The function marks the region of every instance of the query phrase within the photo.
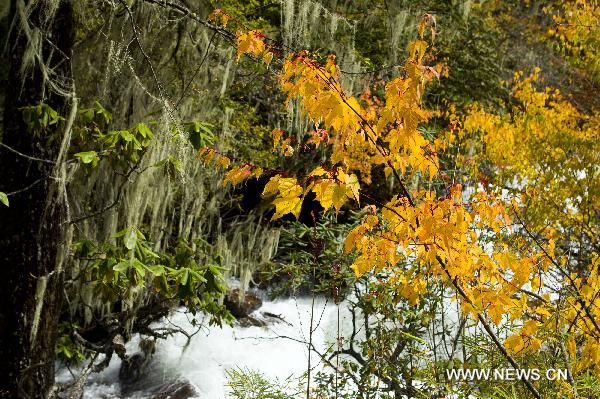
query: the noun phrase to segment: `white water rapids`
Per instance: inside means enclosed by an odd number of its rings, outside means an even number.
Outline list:
[[[186,348],[187,338],[180,334],[158,342],[156,352],[140,385],[140,389],[134,392],[122,393],[118,377],[121,361],[114,355],[108,368],[98,374],[92,374],[84,394],[84,399],[111,399],[120,398],[141,399],[150,398],[152,389],[166,382],[181,378],[188,380],[199,393],[198,399],[223,399],[228,397],[226,370],[239,368],[259,371],[269,378],[284,380],[292,375],[298,377],[307,370],[308,348],[303,342],[308,342],[311,317],[312,298],[290,298],[273,301],[264,301],[263,306],[253,314],[259,317],[264,311],[280,316],[285,322],[271,318],[267,327],[214,326],[204,328],[192,338]],[[322,353],[337,341],[338,312],[336,305],[321,298],[315,298],[313,317],[313,345]],[[183,311],[175,311],[162,323],[166,328],[175,324],[191,334],[198,328],[192,325]],[[342,303],[340,307],[340,328],[350,329],[350,316]],[[60,383],[71,379],[68,370],[61,370],[56,377]],[[127,344],[129,354],[139,351],[137,338]],[[313,366],[319,362],[318,356],[312,353]],[[317,369],[324,367],[321,363]]]

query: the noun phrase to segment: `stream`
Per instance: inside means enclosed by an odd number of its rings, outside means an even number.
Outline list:
[[[116,398],[143,399],[156,398],[156,389],[167,382],[177,380],[188,381],[199,394],[194,398],[205,399],[222,399],[228,397],[226,369],[247,369],[259,371],[269,378],[282,381],[291,376],[297,377],[306,371],[308,354],[306,343],[311,319],[312,297],[282,299],[273,301],[263,300],[263,306],[252,314],[258,319],[267,321],[267,327],[241,327],[237,322],[232,326],[206,326],[189,341],[183,334],[177,334],[167,339],[158,341],[155,353],[143,376],[133,387],[122,389],[119,379],[120,359],[115,355],[106,369],[90,376],[84,395],[84,399],[109,399]],[[323,298],[314,298],[314,324],[313,343],[318,350],[323,352],[336,341],[338,318],[337,306]],[[158,325],[166,327],[178,326],[190,334],[197,330],[182,309],[178,309]],[[350,328],[350,316],[340,304],[340,326]],[[57,382],[66,382],[72,377],[67,369],[60,369],[57,375]],[[127,343],[128,354],[138,352],[139,336]],[[320,360],[313,352],[312,359],[313,365]],[[263,315],[268,313],[279,316],[281,320]],[[318,364],[317,370],[324,365]]]

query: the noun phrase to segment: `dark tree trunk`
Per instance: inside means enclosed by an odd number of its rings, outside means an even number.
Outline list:
[[[58,182],[51,177],[55,164],[23,157],[0,145],[0,191],[8,193],[21,191],[10,196],[10,208],[0,205],[0,398],[47,398],[54,383],[54,358],[58,317],[61,305],[63,273],[57,269],[57,255],[64,244],[65,220],[65,208],[61,201],[52,201]],[[21,107],[46,103],[63,115],[67,108],[68,99],[52,92],[44,81],[39,64],[35,61],[22,77],[21,71],[29,42],[19,27],[19,15],[16,11],[17,0],[11,0],[11,16],[15,16],[7,53],[3,58],[8,61],[10,70],[5,95],[4,131],[0,138],[3,144],[29,157],[55,161],[61,144],[64,123],[52,126],[41,134],[33,135],[23,121]],[[74,39],[72,2],[68,0],[61,0],[52,19],[48,19],[51,0],[19,0],[26,5],[32,5],[29,25],[34,29],[40,29],[42,37],[42,58],[55,73],[50,79],[68,82],[70,77],[70,56]]]

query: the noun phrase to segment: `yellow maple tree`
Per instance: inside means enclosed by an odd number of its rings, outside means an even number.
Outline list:
[[[411,45],[401,75],[386,83],[383,101],[362,101],[344,90],[334,55],[329,56],[325,63],[319,63],[306,51],[290,53],[285,59],[278,80],[288,102],[295,101],[316,128],[306,143],[330,147],[329,166],[320,166],[302,176],[277,173],[270,178],[263,192],[275,207],[273,221],[289,213],[298,218],[304,198],[311,191],[326,211],[333,208],[337,211],[349,201],[358,202],[370,182],[373,168],[379,166],[400,185],[400,192],[384,203],[379,203],[346,238],[343,251],[357,254],[352,267],[357,276],[373,271],[389,271],[389,284],[414,305],[430,288],[439,283],[454,291],[464,313],[479,321],[511,365],[519,367],[513,356],[525,351],[540,351],[543,333],[554,323],[576,325],[585,354],[598,352],[599,327],[593,323],[600,315],[588,308],[598,293],[598,277],[591,267],[584,276],[566,276],[574,294],[559,306],[544,289],[548,272],[560,262],[555,253],[555,236],[567,219],[556,216],[565,209],[552,209],[552,201],[562,205],[569,199],[580,197],[597,205],[597,187],[579,184],[580,178],[566,175],[583,173],[596,185],[598,174],[593,162],[598,153],[598,118],[588,118],[581,129],[582,115],[556,92],[535,90],[532,86],[538,75],[524,79],[518,74],[514,96],[526,110],[510,117],[497,116],[475,107],[463,122],[464,128],[430,142],[419,129],[434,113],[424,107],[422,98],[428,82],[444,74],[444,66],[427,66],[429,43],[435,39],[434,18],[426,14],[418,28],[418,37]],[[444,194],[431,190],[408,190],[404,182],[416,175],[431,180],[437,176],[440,168],[438,152],[463,141],[476,133],[469,146],[483,145],[485,159],[493,163],[504,182],[516,179],[532,187],[526,196],[506,196],[502,190],[492,190],[488,187],[464,189],[459,183],[449,186]],[[530,219],[550,225],[543,245],[529,241],[514,231],[524,206],[536,215]],[[237,32],[238,55],[247,54],[268,64],[264,56],[268,46],[261,44],[262,36],[254,31]],[[512,323],[516,332],[502,343],[491,326]],[[242,167],[227,175],[226,180],[236,184],[252,174]],[[463,155],[458,161],[477,174],[476,167],[482,159],[469,159]],[[282,140],[284,132],[276,129],[273,133],[274,148],[290,144]],[[592,355],[577,367],[600,367],[598,356]],[[592,226],[577,212],[572,212],[573,223],[584,223],[596,233],[597,226]],[[565,139],[582,152],[575,156],[564,150]],[[525,380],[528,389],[537,397],[541,397],[533,385]],[[567,194],[562,177],[571,179]],[[431,30],[430,38],[425,37],[428,26]]]
[[[533,325],[546,327],[546,339],[560,343],[566,340],[569,359],[575,371],[582,372],[590,368],[600,372],[600,309],[598,302],[600,287],[598,276],[598,220],[600,209],[600,178],[597,161],[600,153],[600,114],[582,112],[557,90],[549,88],[540,89],[539,68],[531,75],[524,78],[522,73],[515,74],[512,93],[515,103],[508,113],[501,115],[488,112],[477,106],[472,108],[462,122],[463,127],[454,138],[463,150],[457,159],[477,179],[485,174],[489,191],[497,191],[514,198],[510,211],[516,219],[517,231],[505,240],[525,260],[530,248],[538,249],[542,263],[528,265],[528,272],[538,277],[528,282],[530,302],[526,309],[527,321],[522,332],[508,338],[505,345],[516,353],[526,349],[539,350],[540,346]],[[486,164],[496,165],[492,173],[485,173]],[[542,323],[532,323],[535,318],[542,319]],[[549,293],[554,293],[555,297],[550,299]],[[543,307],[534,307],[541,302]]]

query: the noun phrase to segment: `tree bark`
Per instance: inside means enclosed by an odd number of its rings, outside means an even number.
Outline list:
[[[41,34],[41,58],[54,73],[50,78],[63,84],[70,81],[70,57],[74,40],[74,24],[72,3],[68,0],[11,0],[11,19],[14,23],[4,58],[8,60],[10,69],[8,83],[5,89],[4,130],[0,139],[0,190],[10,194],[10,207],[0,206],[0,398],[49,398],[54,384],[54,368],[57,325],[61,306],[63,273],[57,269],[59,252],[64,244],[65,220],[64,202],[52,200],[59,184],[52,176],[61,143],[64,123],[51,126],[40,134],[30,132],[22,117],[21,107],[46,103],[62,115],[66,115],[67,98],[52,91],[43,76],[39,61],[34,61],[23,76],[21,67],[27,59],[30,40],[20,27],[22,13],[18,12],[18,5],[32,8],[26,23]]]

